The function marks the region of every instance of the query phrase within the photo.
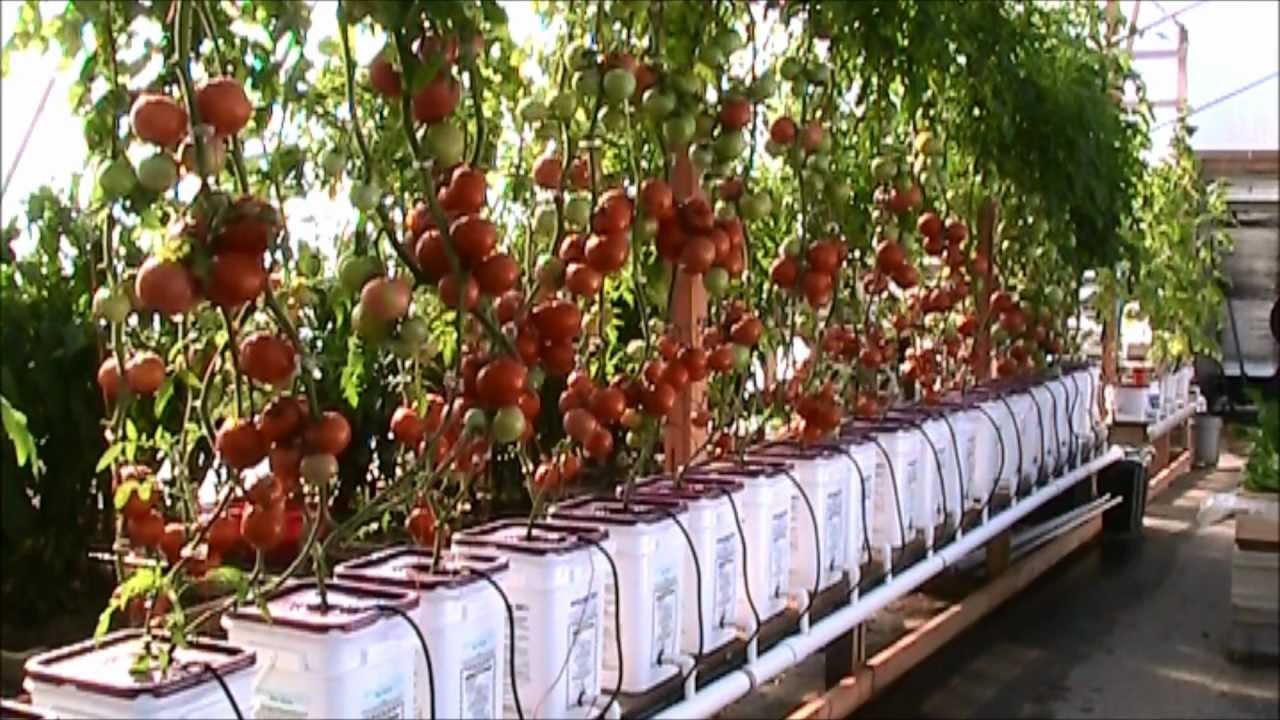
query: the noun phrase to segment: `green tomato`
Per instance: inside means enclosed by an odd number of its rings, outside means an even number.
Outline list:
[[[722,134],[716,140],[714,144],[714,151],[717,158],[723,160],[732,160],[740,157],[745,150],[747,145],[745,135],[740,131],[729,131]]]
[[[575,78],[574,83],[574,87],[581,96],[586,97],[594,97],[599,91],[601,83],[601,77],[599,71],[594,68],[589,68],[579,72]]]
[[[745,195],[740,201],[739,209],[743,217],[749,221],[757,221],[763,219],[771,213],[773,208],[770,196],[762,191]]]
[[[917,133],[914,139],[913,147],[918,154],[931,155],[938,155],[942,153],[942,145],[940,140],[930,131],[924,130]]]
[[[1046,292],[1046,307],[1055,311],[1060,309],[1064,301],[1064,294],[1062,289],[1057,286],[1050,286]]]
[[[545,381],[546,376],[545,371],[541,365],[536,365],[528,369],[526,380],[526,388],[533,392],[538,392],[541,388]]]
[[[139,185],[152,192],[159,193],[167,191],[178,181],[178,168],[176,162],[166,153],[161,152],[145,159],[139,164],[137,173]]]
[[[687,114],[676,114],[666,119],[663,125],[664,133],[669,149],[687,144],[693,139],[696,129],[696,123],[693,117]]]
[[[420,347],[419,355],[422,360],[431,360],[439,354],[440,350],[437,343],[429,337]]]
[[[889,241],[897,242],[900,236],[900,232],[897,224],[891,222],[883,226],[880,233],[882,238]]]
[[[783,249],[784,254],[790,257],[799,257],[803,248],[799,240],[793,239],[784,244]]]
[[[559,287],[562,283],[565,270],[564,264],[562,260],[555,256],[546,255],[541,258],[535,270],[535,276],[540,284],[551,287]]]
[[[558,139],[558,131],[556,125],[550,122],[545,122],[535,126],[534,135],[537,140],[544,142],[554,141]]]
[[[824,175],[812,172],[805,175],[805,180],[813,191],[820,194],[824,190],[826,183]]]
[[[525,417],[519,406],[512,405],[501,408],[497,411],[494,417],[491,428],[491,435],[494,442],[499,445],[513,442],[517,440],[524,434],[526,421]]]
[[[833,144],[832,134],[829,132],[824,132],[818,144],[817,152],[830,155]]]
[[[99,177],[99,184],[105,197],[113,199],[121,197],[132,191],[138,181],[133,168],[126,158],[118,158],[107,165]]]
[[[641,339],[637,338],[628,342],[626,349],[626,356],[633,361],[641,361],[645,358],[646,352],[645,342]]]
[[[426,134],[426,140],[428,149],[438,165],[447,166],[453,165],[462,161],[465,148],[465,137],[463,131],[456,125],[451,122],[446,121],[431,125]]]
[[[564,58],[571,68],[576,69],[581,61],[585,50],[583,44],[579,41],[575,40],[565,45],[564,50]]]
[[[477,434],[482,434],[487,430],[489,423],[487,415],[483,409],[479,408],[470,408],[464,416],[464,428],[466,432]]]
[[[92,313],[94,317],[115,324],[124,323],[132,309],[129,297],[123,292],[112,292],[107,286],[100,286],[94,295],[92,305]]]
[[[728,292],[730,283],[730,277],[728,271],[721,267],[712,267],[703,274],[703,283],[706,290],[711,297],[721,297]]]
[[[715,69],[719,68],[725,61],[725,54],[721,48],[713,42],[706,42],[699,47],[697,53],[698,60],[703,64],[710,68]]]
[[[879,156],[874,158],[871,164],[871,173],[877,182],[883,183],[891,181],[897,173],[897,163],[891,158],[887,156]]]
[[[549,110],[546,104],[536,99],[530,99],[523,104],[519,110],[519,115],[523,122],[529,124],[533,124],[543,122],[548,116]]]
[[[849,183],[843,180],[839,180],[828,185],[828,195],[833,202],[842,203],[848,201],[852,195],[852,189]]]
[[[716,34],[714,39],[714,43],[719,49],[722,54],[727,57],[744,46],[744,42],[741,36],[735,31],[731,29],[725,29]]]
[[[341,176],[346,166],[347,159],[344,153],[335,149],[330,149],[321,157],[321,166],[325,174],[333,179]]]
[[[562,92],[552,100],[551,109],[554,114],[563,121],[571,120],[576,111],[578,104],[578,100],[576,96],[569,92]]]
[[[709,140],[718,122],[716,117],[707,113],[700,113],[695,116],[695,138],[702,140]]]
[[[554,206],[548,205],[540,205],[535,212],[533,228],[534,234],[541,238],[549,238],[553,236],[557,229],[557,212]]]
[[[761,102],[774,94],[777,88],[777,80],[772,72],[767,71],[756,78],[750,89],[750,93],[751,99],[757,102]]]
[[[417,347],[407,342],[403,338],[393,337],[386,342],[388,348],[395,357],[406,360],[411,359],[417,354]]]
[[[734,219],[738,216],[737,210],[733,203],[722,201],[716,203],[715,212],[717,220],[726,221]]]
[[[830,171],[830,156],[819,152],[809,156],[806,161],[808,168],[815,172],[824,174]]]
[[[627,127],[627,120],[626,113],[620,109],[615,107],[607,110],[602,117],[602,123],[606,131],[613,134],[624,133]]]
[[[380,192],[376,185],[372,183],[357,182],[352,185],[350,193],[350,201],[355,208],[363,212],[369,212],[378,205]]]
[[[806,77],[802,73],[791,80],[792,94],[798,98],[803,97],[807,91],[809,83]]]
[[[705,93],[705,88],[704,83],[700,77],[691,72],[681,72],[673,75],[672,80],[676,90],[684,95],[693,96],[697,98],[702,98]]]
[[[424,318],[418,316],[414,316],[405,319],[401,322],[398,336],[416,350],[422,346],[430,337],[430,330],[429,325]]]
[[[674,95],[654,87],[645,91],[642,101],[642,108],[646,115],[655,120],[663,119],[674,111],[676,104],[676,99]]]
[[[366,282],[373,277],[383,273],[382,264],[373,256],[349,255],[339,263],[338,278],[340,286],[350,294],[355,294],[360,292]]]
[[[822,84],[829,83],[831,79],[831,71],[829,66],[824,64],[814,64],[807,68],[806,76],[808,80],[816,84]]]
[[[323,265],[322,261],[318,254],[307,245],[302,245],[299,253],[298,262],[298,267],[299,273],[305,277],[316,277],[321,272]]]
[[[657,259],[648,266],[645,271],[646,288],[649,294],[649,298],[656,306],[665,307],[672,278],[672,272],[668,264],[660,259]]]
[[[740,344],[732,343],[732,355],[733,367],[738,371],[743,371],[750,367],[751,359],[751,352],[749,348]]]
[[[635,76],[628,70],[621,68],[613,68],[606,73],[603,80],[603,85],[606,99],[615,105],[624,102],[634,94],[636,86]]]
[[[765,146],[765,151],[772,157],[780,157],[784,155],[788,152],[788,147],[772,140],[767,140]]]
[[[566,223],[574,228],[581,229],[586,227],[590,219],[591,208],[590,199],[583,197],[574,197],[567,202],[564,207],[565,219]]]
[[[352,326],[358,335],[370,344],[376,345],[380,344],[388,338],[390,331],[390,326],[386,323],[379,320],[367,311],[363,303],[357,303],[352,312],[351,319]]]
[[[780,73],[783,78],[787,80],[792,80],[799,76],[803,67],[798,61],[792,58],[785,58],[780,67]]]

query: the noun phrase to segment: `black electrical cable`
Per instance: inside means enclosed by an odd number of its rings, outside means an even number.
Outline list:
[[[954,455],[956,463],[957,487],[959,492],[960,504],[957,515],[957,534],[960,525],[963,520],[964,507],[967,502],[967,488],[965,483],[963,463],[959,450],[957,435],[948,415],[943,413],[942,419],[947,428],[952,441]]]
[[[1001,429],[995,419],[983,408],[979,405],[974,405],[975,409],[987,419],[994,429],[1000,450],[998,467],[987,497],[980,509],[984,513],[993,502],[1005,468],[1005,461],[1006,447]]]
[[[524,720],[524,715],[520,698],[517,679],[515,646],[516,638],[513,607],[506,593],[487,571],[474,567],[465,567],[466,572],[474,572],[489,584],[498,594],[505,605],[507,618],[509,641],[507,650],[509,664],[508,672],[515,710],[518,720]]]
[[[862,495],[859,504],[861,509],[863,546],[868,560],[871,559],[872,552],[869,540],[869,530],[866,506],[866,478],[864,472],[854,456],[847,448],[840,446],[840,451],[849,459],[858,475],[862,489]],[[849,590],[850,595],[859,589],[859,585],[855,583]]]
[[[815,549],[815,575],[812,593],[804,609],[800,611],[801,616],[809,611],[817,597],[821,584],[822,566],[822,558],[821,539],[817,517],[810,500],[802,485],[788,467],[782,471],[788,478],[799,493],[807,509],[811,519]]]
[[[695,661],[701,661],[705,651],[704,618],[702,605],[703,591],[702,575],[696,547],[691,536],[676,514],[667,508],[660,506],[651,506],[656,510],[664,514],[678,527],[685,539],[692,559],[695,578],[696,601],[698,624],[698,649]],[[696,669],[696,662],[694,667],[687,673],[681,675],[681,683]],[[657,662],[662,663],[661,650]]]
[[[190,661],[182,664],[183,669],[192,668],[196,668],[201,669],[209,673],[221,688],[232,709],[234,716],[237,720],[244,720],[244,716],[233,693],[219,671],[214,668],[210,663],[201,661]]]
[[[427,671],[429,710],[431,719],[437,718],[434,689],[435,691],[434,671],[430,652],[424,636],[416,622],[403,610],[390,605],[380,604],[373,607],[386,614],[396,615],[409,624],[417,638],[424,654]]]
[[[614,606],[614,627],[618,666],[617,671],[617,679],[609,702],[604,705],[597,720],[603,720],[607,714],[609,706],[620,698],[623,679],[624,663],[620,617],[621,591],[617,567],[612,557],[600,542],[591,538],[583,537],[582,539],[591,544],[604,555],[609,565],[613,579],[615,599]]]
[[[923,424],[918,422],[911,424],[923,437],[931,452],[935,461],[935,465],[938,475],[938,482],[941,492],[941,496],[944,518],[947,513],[946,490],[943,468],[938,451],[928,434],[923,428]]]
[[[1074,461],[1080,448],[1080,437],[1074,426],[1074,416],[1078,402],[1080,398],[1080,391],[1078,382],[1075,377],[1076,373],[1073,372],[1067,376],[1071,381],[1076,395],[1071,396],[1065,385],[1063,380],[1064,392],[1068,394],[1068,407],[1067,412],[1069,436],[1069,457]]]
[[[1045,446],[1046,446],[1046,438],[1045,425],[1043,417],[1042,407],[1032,390],[1023,391],[1031,400],[1036,409],[1039,434],[1040,462],[1039,467],[1040,477],[1033,480],[1033,484],[1039,484],[1039,482],[1047,477]]]
[[[729,490],[723,487],[715,486],[720,490],[729,502],[732,514],[738,531],[742,553],[742,560],[741,564],[743,577],[745,598],[754,620],[754,627],[753,631],[746,641],[748,644],[761,633],[762,621],[757,607],[752,596],[750,579],[747,558],[747,545],[744,528],[735,502]]]
[[[1011,493],[1015,496],[1019,494],[1022,477],[1022,470],[1025,460],[1023,446],[1021,438],[1021,432],[1018,426],[1018,419],[1006,397],[999,395],[999,399],[1008,412],[1014,425],[1016,445],[1018,452],[1018,461],[1017,468],[1015,472],[1015,481],[1011,489]]]
[[[1061,437],[1057,421],[1058,406],[1056,396],[1051,388],[1046,384],[1051,403],[1051,416],[1052,420],[1051,425],[1053,432],[1056,463],[1052,475],[1057,476],[1061,472],[1063,461],[1061,454]],[[1065,401],[1065,386],[1064,388],[1064,403]]]
[[[900,531],[900,548],[906,545],[908,541],[906,528],[902,512],[902,506],[896,474],[891,457],[878,437],[872,434],[871,439],[884,457],[890,478],[895,501],[895,508]],[[890,564],[891,570],[896,564],[891,556]]]

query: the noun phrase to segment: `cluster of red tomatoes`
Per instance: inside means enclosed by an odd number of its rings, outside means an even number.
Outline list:
[[[737,218],[717,218],[706,198],[694,196],[678,203],[674,203],[671,189],[665,181],[649,178],[641,187],[641,204],[647,214],[658,221],[656,240],[657,253],[662,259],[671,261],[689,275],[702,276],[710,291],[720,292],[732,277],[740,277],[745,268],[745,237],[741,221]]]
[[[791,292],[800,292],[811,306],[816,309],[827,306],[831,303],[842,263],[847,255],[847,245],[841,238],[831,238],[812,242],[800,258],[799,244],[783,245],[783,255],[775,259],[770,269],[771,280],[778,287]]]

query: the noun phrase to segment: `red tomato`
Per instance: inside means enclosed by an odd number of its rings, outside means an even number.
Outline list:
[[[337,456],[345,450],[351,439],[351,429],[349,423],[341,413],[334,411],[325,411],[320,419],[309,424],[305,431],[304,436],[305,445],[310,452]]]
[[[271,333],[263,331],[254,334],[242,341],[238,359],[241,370],[252,379],[269,385],[283,385],[291,379],[296,369],[296,354],[292,343]]]
[[[246,419],[229,420],[218,430],[215,440],[215,447],[219,456],[228,467],[239,470],[253,467],[266,458],[269,449],[267,441],[257,429],[252,422]]]

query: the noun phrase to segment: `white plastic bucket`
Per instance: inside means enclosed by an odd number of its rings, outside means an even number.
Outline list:
[[[734,612],[743,581],[741,554],[742,540],[739,535],[729,497],[740,503],[742,485],[730,482],[711,484],[688,478],[678,486],[668,478],[647,480],[639,484],[634,497],[640,500],[658,500],[677,499],[684,502],[686,508],[678,515],[693,543],[697,564],[686,550],[682,555],[682,597],[680,651],[690,657],[716,650],[732,641],[736,635]],[[688,543],[681,537],[681,546]]]
[[[414,683],[416,698],[414,717],[430,718],[433,692],[435,716],[441,718],[491,718],[500,716],[508,660],[503,642],[507,626],[507,609],[497,591],[472,568],[477,568],[499,582],[508,564],[498,557],[469,557],[465,564],[447,555],[433,571],[433,552],[424,548],[406,546],[390,548],[336,566],[335,575],[342,580],[413,592],[418,596],[417,608],[409,614],[424,636],[431,655],[430,676],[425,656],[415,644]]]
[[[628,508],[622,501],[600,498],[580,498],[556,506],[552,511],[552,519],[608,527],[616,549],[612,552],[618,573],[618,591],[606,600],[605,624],[610,630],[615,611],[621,625],[622,693],[643,693],[677,673],[681,623],[682,597],[689,590],[682,585],[681,548],[688,547],[685,538],[670,516],[685,512],[685,504],[676,500],[633,501]],[[617,635],[606,631],[604,638],[602,686],[608,690],[616,685],[619,673]]]
[[[1061,433],[1056,433],[1055,400],[1049,384],[1041,382],[1028,388],[1028,394],[1033,402],[1031,417],[1037,451],[1034,478],[1047,477],[1058,465],[1058,443]]]
[[[947,416],[955,433],[959,454],[959,475],[960,485],[959,506],[961,516],[966,511],[980,506],[985,502],[990,490],[992,478],[988,477],[986,481],[985,490],[976,487],[977,461],[979,453],[980,429],[986,425],[990,437],[990,447],[986,449],[989,455],[994,455],[995,448],[994,434],[986,420],[975,410],[962,407],[951,410]],[[955,454],[957,448],[951,448],[951,453]]]
[[[1071,391],[1068,381],[1065,376],[1060,376],[1051,380],[1046,384],[1052,399],[1051,407],[1053,418],[1051,436],[1056,446],[1056,469],[1061,469],[1070,466],[1074,461],[1071,455],[1073,447],[1071,431],[1072,426],[1070,413]]]
[[[1021,448],[1020,485],[1032,483],[1037,479],[1042,460],[1042,425],[1036,403],[1029,391],[1023,390],[1006,394],[1005,398],[1014,411],[1016,426],[1021,438]]]
[[[418,601],[413,593],[336,581],[325,583],[328,611],[322,610],[317,585],[313,580],[289,583],[267,603],[270,620],[255,606],[246,606],[225,614],[221,620],[231,642],[257,652],[261,669],[253,695],[253,717],[326,718],[334,717],[399,718],[412,714],[417,699],[412,680],[417,639],[401,618],[380,610],[376,606],[390,606],[412,615]]]
[[[902,547],[914,538],[916,527],[916,517],[913,511],[920,471],[919,441],[914,432],[890,425],[874,425],[866,428],[876,452],[874,486],[872,493],[873,504],[868,513],[870,526],[868,531],[874,559],[883,565],[892,561],[892,550]]]
[[[52,717],[69,718],[235,718],[235,713],[226,693],[208,670],[187,663],[208,664],[222,677],[241,712],[248,714],[257,657],[253,652],[211,639],[189,639],[187,647],[174,649],[173,665],[165,678],[138,678],[129,671],[142,646],[142,630],[122,630],[107,635],[97,642],[90,640],[36,655],[26,662],[24,687],[31,694],[32,704]]]
[[[698,467],[697,474],[736,481],[742,485],[741,502],[735,497],[746,540],[746,580],[744,592],[739,593],[734,621],[749,633],[756,631],[755,619],[751,606],[753,602],[762,623],[785,609],[788,601],[788,583],[792,560],[790,549],[791,505],[792,487],[781,466],[759,463],[734,464],[726,463],[711,463]]]
[[[961,450],[962,434],[952,419],[937,412],[934,416],[924,422],[923,427],[939,456],[934,462],[932,450],[925,449],[928,454],[925,462],[932,462],[936,466],[940,464],[942,468],[942,475],[940,481],[936,479],[933,484],[935,494],[938,499],[935,503],[935,523],[958,523],[963,510],[964,500],[964,486],[961,474],[961,466],[957,464],[957,456]]]
[[[7,720],[51,720],[57,717],[52,710],[38,707],[11,699],[5,698],[0,700],[0,718]]]
[[[506,639],[513,651],[521,708],[526,718],[585,718],[597,716],[606,699],[601,696],[603,641],[605,630],[605,598],[612,584],[610,567],[595,546],[585,538],[591,538],[613,555],[612,541],[604,530],[560,523],[536,523],[528,537],[526,520],[508,518],[454,534],[452,547],[461,554],[498,550],[507,557],[510,567],[499,582],[511,601],[515,617],[516,637]],[[510,683],[505,683],[502,717],[516,717],[515,702]]]
[[[797,596],[830,587],[841,580],[846,569],[846,554],[848,542],[848,499],[851,492],[851,465],[838,449],[819,446],[802,446],[797,443],[782,441],[751,449],[749,457],[769,462],[778,462],[787,465],[796,482],[791,483],[789,537],[791,560],[788,584],[791,593]]]
[[[980,406],[995,423],[991,430],[991,437],[995,442],[994,451],[989,468],[983,465],[982,451],[980,449],[978,476],[982,476],[984,470],[989,470],[992,477],[996,476],[996,492],[1015,494],[1017,482],[1026,451],[1025,446],[1020,450],[1021,439],[1016,411],[1011,412],[1012,402],[1007,406],[1000,399],[993,397],[982,402]],[[985,427],[990,426],[990,422],[984,417]]]
[[[872,561],[870,538],[867,534],[872,510],[876,501],[875,493],[877,489],[876,476],[879,452],[875,446],[862,432],[841,436],[840,441],[849,458],[852,469],[851,490],[848,494],[848,539],[846,553],[846,563],[851,584],[856,585],[860,581],[862,564]]]

